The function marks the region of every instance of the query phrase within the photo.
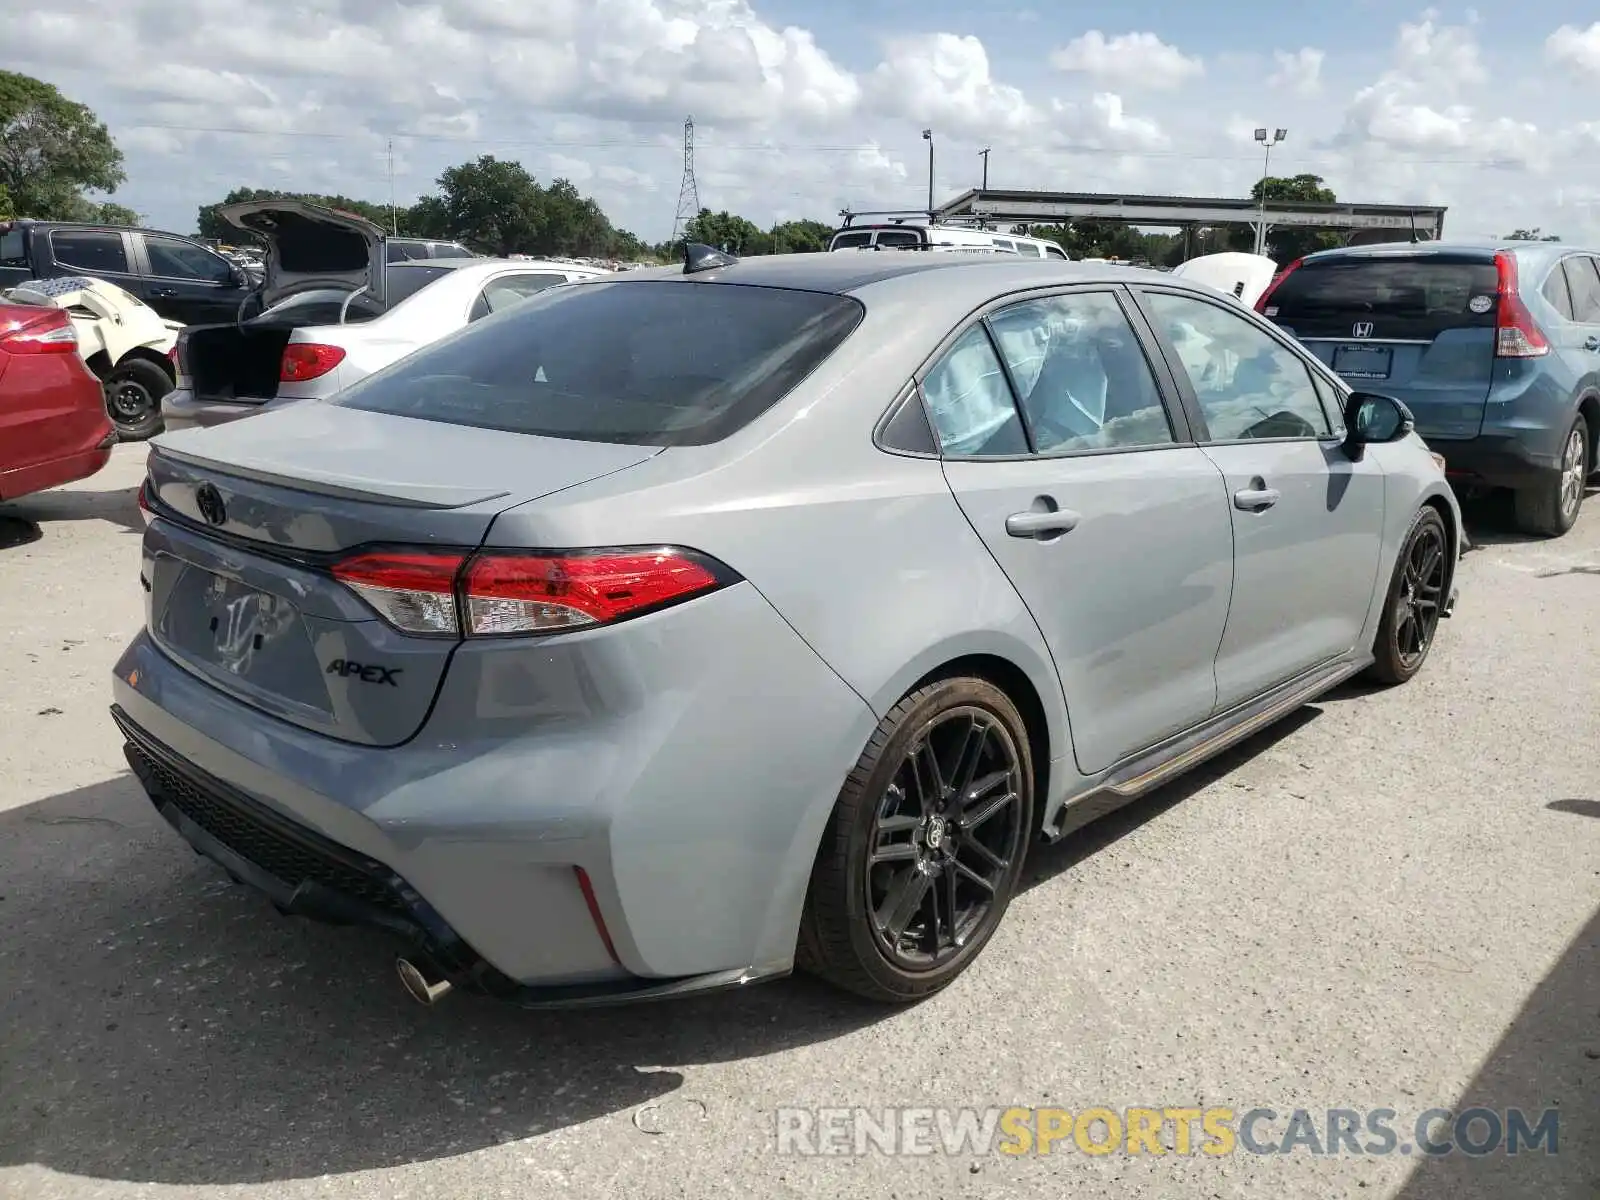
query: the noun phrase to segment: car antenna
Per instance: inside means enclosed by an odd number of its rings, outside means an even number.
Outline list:
[[[685,244],[685,263],[683,273],[687,275],[733,265],[739,261],[737,257],[705,244],[690,242]]]
[[[1410,209],[1409,214],[1411,226],[1411,233],[1410,242],[1417,245],[1420,241],[1416,222],[1416,214],[1414,209]]]

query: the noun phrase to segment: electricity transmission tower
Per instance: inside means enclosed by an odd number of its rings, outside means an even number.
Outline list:
[[[682,237],[685,227],[699,215],[700,208],[694,164],[694,123],[691,115],[685,120],[683,147],[683,173],[671,241],[676,242]]]

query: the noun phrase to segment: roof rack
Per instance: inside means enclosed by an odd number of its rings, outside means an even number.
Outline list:
[[[934,217],[925,209],[861,210],[840,209],[838,214],[843,220],[842,228],[851,228],[856,218],[888,218],[888,224],[907,224],[925,227],[935,225],[984,229],[993,223],[983,217],[965,215],[941,220]]]

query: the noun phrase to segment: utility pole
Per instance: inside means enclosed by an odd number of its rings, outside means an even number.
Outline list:
[[[991,152],[990,148],[986,148],[978,152],[983,161],[982,182],[982,190],[987,191],[989,156]]]
[[[671,240],[675,244],[683,234],[684,228],[698,217],[700,209],[694,161],[694,123],[691,115],[685,120],[683,142],[683,172]]]
[[[391,231],[393,235],[398,236],[397,210],[396,206],[393,139],[389,138],[387,144],[388,177],[391,214]]]
[[[934,199],[934,176],[935,166],[933,133],[931,129],[923,129],[922,134],[922,139],[928,142],[928,214],[931,222],[935,214]]]
[[[1270,157],[1271,149],[1286,138],[1288,130],[1281,128],[1275,128],[1269,141],[1269,130],[1263,127],[1254,129],[1254,139],[1264,145],[1264,164],[1260,187],[1255,245],[1255,255],[1260,256],[1264,255],[1266,246],[1266,222],[1265,218],[1267,182],[1270,172]]]

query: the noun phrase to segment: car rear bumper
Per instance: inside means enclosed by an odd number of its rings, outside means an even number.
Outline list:
[[[544,721],[539,704],[563,705],[522,674],[536,660],[499,657],[453,664],[429,725],[404,747],[379,749],[335,741],[249,709],[182,669],[141,632],[116,666],[114,715],[126,738],[129,759],[161,813],[196,847],[289,912],[386,929],[453,983],[530,1004],[611,1002],[720,987],[788,971],[812,858],[839,787],[876,722],[872,713],[747,584],[589,636],[588,661],[534,650],[562,688],[587,689],[591,722]],[[620,666],[636,675],[631,686],[606,685]],[[678,674],[676,688],[658,674],[665,668]]]
[[[1522,439],[1506,436],[1486,435],[1470,439],[1453,440],[1431,436],[1425,437],[1429,448],[1444,457],[1446,477],[1452,482],[1483,487],[1517,489],[1544,483],[1560,468],[1555,458],[1530,450]]]
[[[161,408],[164,425],[167,431],[199,427],[208,427],[236,420],[261,412],[268,402],[264,399],[245,401],[225,401],[199,398],[190,390],[181,388],[167,393],[161,400]]]

